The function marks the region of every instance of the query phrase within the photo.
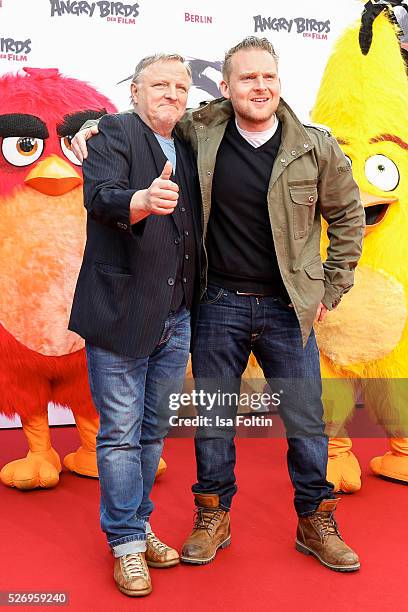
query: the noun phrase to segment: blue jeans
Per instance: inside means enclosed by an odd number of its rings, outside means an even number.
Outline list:
[[[115,556],[144,551],[146,547],[146,530],[149,531],[149,520],[153,507],[150,495],[163,446],[163,439],[168,429],[168,406],[170,393],[180,393],[183,385],[190,344],[190,313],[183,307],[179,311],[170,313],[157,346],[150,356],[141,358],[126,357],[87,343],[86,348],[89,381],[93,399],[99,415],[100,421],[96,444],[97,459],[101,492],[100,511],[101,525]]]
[[[193,373],[197,387],[214,393],[219,389],[228,393],[239,393],[241,377],[247,365],[249,356],[252,350],[272,389],[276,391],[276,382],[279,378],[279,391],[283,390],[282,400],[278,409],[285,426],[288,445],[287,458],[289,473],[295,492],[294,503],[298,516],[308,516],[315,511],[321,500],[333,498],[333,485],[326,480],[328,452],[328,440],[324,431],[319,354],[313,330],[303,350],[300,328],[294,309],[286,304],[281,298],[245,296],[210,284],[200,306],[197,330],[192,355]],[[195,447],[197,466],[197,481],[192,488],[193,492],[218,494],[221,507],[226,510],[230,509],[233,496],[237,490],[234,471],[235,461],[234,428],[216,429],[213,427],[196,431]],[[238,406],[229,407],[217,404],[212,409],[212,417],[218,411],[219,415],[234,417]],[[199,407],[200,414],[209,414],[205,407]]]

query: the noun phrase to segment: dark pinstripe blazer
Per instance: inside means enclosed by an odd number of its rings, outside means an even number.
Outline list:
[[[83,261],[76,287],[69,325],[69,329],[76,332],[92,344],[132,357],[142,357],[151,354],[159,340],[169,311],[174,284],[168,282],[176,273],[179,231],[174,215],[152,215],[131,227],[129,220],[130,201],[135,191],[147,188],[163,169],[166,158],[152,131],[143,122],[136,113],[105,115],[99,123],[99,134],[88,142],[89,154],[83,165],[84,185],[84,201],[88,212],[87,239]],[[188,176],[186,198],[193,213],[198,267],[200,258],[201,215],[196,166],[188,145],[176,139],[177,158],[181,159]],[[196,277],[196,304],[198,305],[199,274],[197,270]]]

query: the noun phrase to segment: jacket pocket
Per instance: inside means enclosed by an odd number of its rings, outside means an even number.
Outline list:
[[[104,262],[95,262],[95,268],[100,271],[104,273],[109,274],[123,276],[132,276],[131,270],[128,268]]]
[[[289,190],[292,203],[293,217],[293,224],[294,238],[299,239],[308,234],[312,225],[315,213],[315,207],[317,199],[317,190],[316,186],[300,185],[298,186],[289,186]]]
[[[309,278],[313,280],[319,280],[324,281],[325,279],[324,270],[321,261],[315,261],[305,266],[304,269]]]
[[[129,320],[133,295],[135,290],[135,284],[133,276],[129,273],[124,272],[122,267],[107,265],[106,269],[104,263],[95,263],[92,276],[93,278],[91,295],[89,298],[89,311],[87,314],[88,319],[93,327],[100,332],[101,329],[112,330],[112,334],[117,332],[123,334],[123,329],[122,324]]]

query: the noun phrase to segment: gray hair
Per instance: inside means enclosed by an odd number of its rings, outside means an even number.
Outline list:
[[[136,67],[132,78],[132,82],[136,84],[141,74],[149,65],[159,62],[163,62],[178,61],[183,64],[186,69],[188,76],[192,79],[192,71],[189,65],[181,55],[173,53],[172,54],[168,54],[160,52],[143,58],[140,60]]]
[[[278,56],[272,44],[268,40],[267,38],[261,38],[254,36],[248,36],[226,52],[223,64],[222,72],[224,80],[228,81],[231,71],[231,59],[233,55],[239,51],[244,50],[258,49],[266,51],[274,58],[277,67],[278,63]]]

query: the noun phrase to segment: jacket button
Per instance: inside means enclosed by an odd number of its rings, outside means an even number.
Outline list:
[[[304,148],[308,148],[309,146],[309,144],[308,143],[304,143],[304,146],[303,144]]]
[[[314,202],[314,198],[311,194],[308,198],[308,200],[311,204],[312,203]]]
[[[187,254],[185,254],[185,260],[189,260],[189,255]]]
[[[187,278],[185,277],[183,277],[183,283],[187,283]]]
[[[285,158],[281,158],[280,162],[281,160],[281,163],[284,163],[282,164],[286,163],[286,159]]]
[[[181,207],[181,212],[185,212],[186,211],[185,207]]]
[[[184,232],[185,236],[188,236],[189,234],[188,230],[185,230]]]
[[[127,227],[127,224],[121,222],[117,222],[117,227],[121,228],[122,229],[127,229],[128,225]]]
[[[292,156],[296,156],[297,152],[296,150],[292,150],[291,152]]]
[[[174,278],[173,277],[169,277],[167,281],[167,282],[169,286],[173,286],[175,282]]]
[[[175,245],[179,245],[180,243],[180,239],[176,238],[175,240],[174,238],[174,243]]]
[[[207,175],[210,176],[211,176],[211,171],[207,171]]]

